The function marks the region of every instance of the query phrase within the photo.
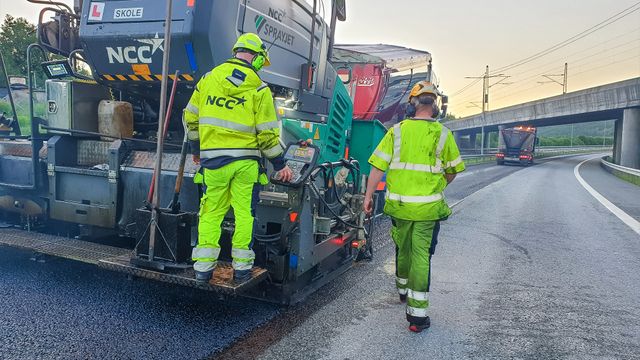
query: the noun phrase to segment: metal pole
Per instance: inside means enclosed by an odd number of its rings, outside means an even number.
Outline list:
[[[488,87],[489,71],[489,67],[487,64],[483,82],[483,91],[482,106],[482,110],[483,114],[487,109],[488,105]]]
[[[486,67],[483,84],[483,96],[482,103],[483,125],[486,120],[486,116],[485,113],[488,109],[488,91],[489,71],[489,67],[487,64]],[[484,156],[484,141],[485,135],[484,126],[482,126],[481,131],[481,149],[480,154]]]
[[[481,147],[480,151],[481,150],[480,154],[483,155],[484,155],[484,147],[485,133],[484,126],[482,126],[481,129]]]
[[[573,147],[573,143],[574,129],[574,125],[572,122],[571,127],[571,131],[570,146]]]
[[[149,250],[149,255],[148,260],[153,262],[154,256],[154,251],[158,222],[158,209],[160,202],[160,184],[164,136],[163,137],[167,94],[168,70],[171,38],[172,0],[167,0],[166,7],[165,32],[164,35],[164,46],[160,101],[160,105],[158,122],[157,141],[155,172],[155,176],[154,180],[157,191],[153,193],[150,229]]]
[[[563,82],[563,94],[567,94],[566,93],[568,89],[567,85],[568,67],[568,63],[565,63],[564,69]]]

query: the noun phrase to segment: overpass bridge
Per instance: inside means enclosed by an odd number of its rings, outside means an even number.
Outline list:
[[[538,127],[607,120],[615,120],[614,145],[614,162],[623,166],[640,169],[640,77],[525,103],[483,113],[444,123],[448,128],[452,130],[458,139],[462,136],[469,135],[473,144],[478,133],[483,137],[482,143],[484,148],[488,136],[483,136],[488,132],[497,132],[500,128],[524,124]]]

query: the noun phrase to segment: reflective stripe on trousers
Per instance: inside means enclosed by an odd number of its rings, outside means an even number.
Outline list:
[[[408,316],[411,316],[421,318],[426,318],[427,316],[427,309],[425,308],[420,308],[409,306],[407,304],[406,312]]]
[[[255,254],[253,250],[249,249],[244,249],[232,248],[232,256],[233,260],[232,265],[235,270],[249,270],[253,267],[253,263],[255,258]]]
[[[420,301],[428,301],[429,299],[429,294],[430,293],[426,292],[415,291],[411,289],[408,289],[408,294],[407,292],[408,298]]]
[[[211,248],[199,247],[195,247],[192,252],[192,259],[197,260],[201,259],[204,260],[215,260],[219,257],[220,249],[221,248]]]

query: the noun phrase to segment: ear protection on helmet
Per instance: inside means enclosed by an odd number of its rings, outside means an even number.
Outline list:
[[[436,102],[434,102],[432,106],[433,107],[432,114],[432,118],[437,118],[440,114],[440,109]]]
[[[415,116],[416,112],[416,106],[412,103],[410,102],[406,104],[405,111],[405,116],[409,118],[411,118]]]
[[[254,68],[257,71],[261,70],[261,69],[264,65],[266,61],[266,59],[264,55],[260,54],[256,54],[253,59],[251,64]]]
[[[262,52],[257,53],[254,57],[252,61],[252,65],[256,71],[257,71],[261,70],[264,66],[267,60],[266,54],[268,50],[264,44],[261,45]]]

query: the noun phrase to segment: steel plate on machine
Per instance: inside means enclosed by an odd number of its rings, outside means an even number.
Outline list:
[[[192,268],[170,272],[161,272],[135,266],[131,264],[131,257],[127,255],[112,258],[99,260],[98,266],[110,270],[127,273],[134,276],[185,286],[227,294],[238,294],[251,288],[257,285],[267,278],[267,270],[255,266],[252,270],[252,275],[251,279],[241,283],[236,283],[233,279],[233,270],[231,264],[226,262],[219,262],[209,283],[199,283],[194,280],[195,275]]]

